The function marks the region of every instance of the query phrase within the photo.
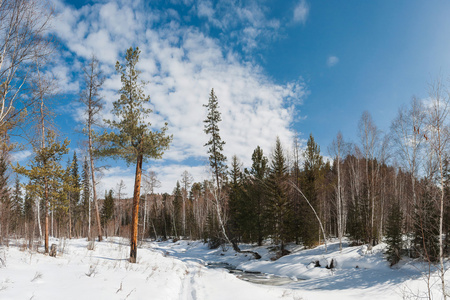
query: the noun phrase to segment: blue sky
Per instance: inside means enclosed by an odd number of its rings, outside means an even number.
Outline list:
[[[72,140],[71,147],[82,154],[81,135],[74,133],[74,128],[81,128],[82,108],[73,102],[80,90],[80,69],[93,52],[99,59],[106,78],[102,93],[105,101],[104,117],[109,119],[111,105],[117,98],[120,80],[113,70],[116,60],[122,60],[125,50],[131,46],[139,46],[142,52],[139,67],[143,72],[141,78],[149,82],[146,87],[155,113],[148,119],[158,128],[166,121],[175,140],[162,161],[154,161],[143,167],[156,171],[163,185],[160,190],[170,192],[183,171],[188,170],[197,182],[208,177],[203,121],[207,111],[201,106],[207,102],[210,89],[214,87],[220,103],[223,121],[221,125],[222,138],[226,141],[225,152],[229,159],[235,153],[247,167],[253,150],[259,144],[269,156],[277,134],[288,150],[297,131],[305,140],[311,132],[326,156],[327,147],[340,129],[347,141],[358,142],[357,123],[363,111],[368,110],[379,128],[386,132],[400,105],[408,103],[413,95],[426,98],[428,84],[440,74],[446,78],[450,73],[450,1],[286,1],[266,0],[262,1],[202,0],[134,1],[131,5],[125,0],[99,1],[79,1],[53,0],[56,11],[52,32],[59,40],[62,50],[53,69],[63,95],[56,109],[60,115],[57,119],[61,132]],[[134,169],[119,162],[104,162],[113,167],[104,172],[101,188],[113,188],[123,178],[131,194]],[[24,160],[26,152],[20,152]]]

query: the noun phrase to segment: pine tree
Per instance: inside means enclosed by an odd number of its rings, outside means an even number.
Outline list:
[[[122,157],[128,164],[135,163],[136,167],[133,200],[131,235],[130,262],[136,263],[137,253],[137,245],[138,223],[140,192],[143,161],[147,161],[149,158],[160,159],[172,140],[172,136],[166,135],[167,127],[167,123],[158,131],[153,131],[151,124],[145,120],[152,111],[152,110],[146,107],[151,97],[143,95],[143,84],[139,80],[139,76],[141,72],[136,69],[136,65],[139,60],[140,49],[132,47],[128,49],[125,57],[126,61],[122,66],[118,61],[115,67],[117,72],[121,75],[122,88],[119,90],[120,98],[113,103],[113,108],[112,113],[118,120],[103,120],[113,130],[109,133],[105,132],[99,140],[108,144],[98,153],[102,156]]]
[[[27,176],[31,182],[27,187],[34,194],[44,201],[45,229],[45,253],[49,253],[49,220],[48,215],[50,206],[53,207],[60,196],[60,177],[64,172],[59,162],[61,159],[62,155],[67,154],[69,141],[66,139],[64,142],[60,143],[56,141],[56,137],[54,132],[49,130],[46,136],[46,142],[44,147],[34,147],[34,156],[29,165],[28,169],[18,164],[14,169],[17,173]]]
[[[401,210],[400,203],[397,201],[393,204],[387,220],[386,235],[387,251],[386,249],[387,259],[392,266],[398,263],[401,258],[401,251],[403,247],[402,231],[403,225],[403,215]]]

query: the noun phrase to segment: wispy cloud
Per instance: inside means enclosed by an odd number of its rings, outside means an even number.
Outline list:
[[[329,56],[327,59],[327,65],[328,67],[332,67],[339,63],[339,58],[336,56]]]
[[[310,11],[309,4],[305,1],[307,0],[301,0],[296,6],[294,10],[293,18],[294,22],[305,24],[306,21],[309,15],[309,9]]]
[[[11,161],[14,163],[22,161],[28,158],[32,155],[32,152],[28,150],[22,150],[24,151],[20,151],[13,153],[12,153],[11,157]]]

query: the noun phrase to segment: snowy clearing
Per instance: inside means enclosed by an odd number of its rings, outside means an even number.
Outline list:
[[[369,252],[365,246],[347,247],[340,254],[337,243],[332,243],[326,254],[322,246],[309,250],[303,250],[298,246],[291,246],[292,253],[275,261],[269,260],[274,254],[269,251],[269,247],[253,247],[242,245],[242,249],[256,251],[263,257],[256,261],[251,254],[237,253],[230,248],[225,251],[221,248],[212,250],[199,241],[155,242],[143,242],[138,249],[138,264],[128,263],[129,251],[128,240],[119,238],[109,238],[106,242],[96,242],[94,251],[88,250],[88,242],[84,239],[60,240],[52,239],[58,246],[58,254],[56,258],[22,249],[20,243],[0,248],[0,292],[0,299],[190,299],[332,299],[415,299],[425,295],[427,288],[425,272],[428,265],[403,259],[397,267],[391,269],[383,256],[384,244],[379,245]],[[256,284],[239,279],[245,271],[262,272],[259,277],[268,278],[269,284]],[[433,291],[433,299],[441,299],[437,276],[430,279]],[[235,274],[224,268],[217,268],[219,263],[225,266],[225,262],[240,271]],[[337,265],[334,270],[325,268],[333,258]],[[319,260],[321,267],[315,267],[310,263]],[[215,264],[214,269],[207,264]],[[281,276],[274,279],[273,275]]]

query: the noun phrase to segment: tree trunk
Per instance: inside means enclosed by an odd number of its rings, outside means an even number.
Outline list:
[[[95,172],[94,165],[94,161],[92,151],[92,141],[90,123],[89,125],[89,152],[91,169],[92,185],[93,193],[93,197],[97,222],[98,236],[98,241],[102,241],[102,233],[100,217],[97,199],[96,190]]]
[[[47,180],[45,177],[44,182],[44,186],[45,200],[44,198],[45,204],[45,253],[49,253],[49,219],[48,212],[49,208],[48,201],[48,189]]]
[[[136,263],[137,253],[137,246],[138,224],[138,214],[139,210],[140,190],[141,184],[142,166],[143,156],[141,153],[137,158],[136,170],[135,177],[135,181],[133,198],[132,219],[131,233],[130,237],[131,241],[130,248],[130,263]]]

